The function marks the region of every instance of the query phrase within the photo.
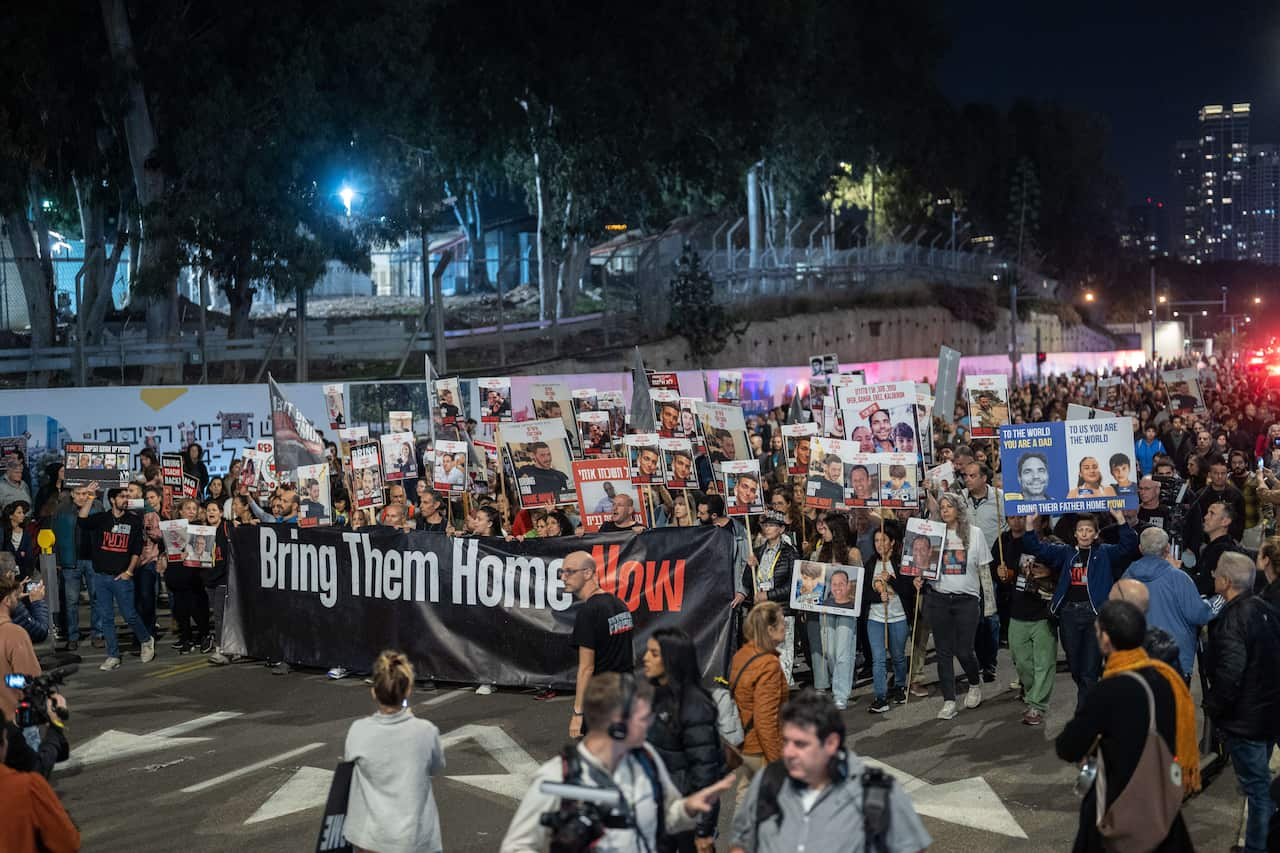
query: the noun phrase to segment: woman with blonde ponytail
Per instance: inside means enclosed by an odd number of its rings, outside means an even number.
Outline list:
[[[430,777],[444,770],[445,758],[438,728],[428,721],[416,718],[408,704],[414,681],[414,670],[405,653],[389,650],[382,652],[374,662],[371,695],[378,709],[372,714],[353,723],[346,738],[343,760],[355,762],[343,834],[356,850],[371,853],[439,853],[442,849],[442,835]]]

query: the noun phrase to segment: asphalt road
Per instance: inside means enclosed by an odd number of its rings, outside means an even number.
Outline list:
[[[315,848],[323,800],[350,721],[373,710],[368,687],[360,677],[331,682],[322,672],[298,670],[281,676],[255,663],[209,668],[200,656],[177,656],[164,638],[156,661],[145,665],[127,654],[123,668],[109,674],[97,671],[103,652],[82,645],[83,667],[65,688],[71,705],[72,763],[55,770],[54,785],[83,834],[85,851],[309,851]],[[884,715],[867,714],[867,687],[859,687],[847,715],[852,749],[889,765],[908,785],[939,851],[1059,851],[1070,847],[1078,820],[1078,802],[1071,790],[1075,770],[1055,758],[1051,743],[1073,705],[1074,688],[1066,674],[1059,674],[1054,706],[1044,727],[1032,730],[1020,724],[1021,707],[1006,685],[1012,673],[1006,651],[1001,652],[1001,676],[981,706],[948,723],[934,720],[940,699],[915,700]],[[414,712],[435,722],[446,736],[447,773],[435,786],[447,851],[495,851],[531,768],[557,753],[565,736],[569,709],[567,696],[541,702],[514,690],[481,697],[461,685],[443,685],[413,694]],[[1199,850],[1226,850],[1233,843],[1241,804],[1229,769],[1183,811]],[[731,805],[721,817],[722,832],[729,824]]]

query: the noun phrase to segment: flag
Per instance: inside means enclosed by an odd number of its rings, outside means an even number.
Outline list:
[[[287,398],[268,372],[269,393],[271,405],[276,471],[293,471],[300,467],[326,462],[323,442],[312,424]]]
[[[649,384],[638,345],[634,350],[634,361],[632,369],[632,393],[630,413],[631,428],[633,432],[646,433],[656,432],[655,416],[652,401],[649,391]]]
[[[800,401],[801,392],[798,382],[792,396],[787,422],[793,424],[803,423],[805,420],[803,411]]]

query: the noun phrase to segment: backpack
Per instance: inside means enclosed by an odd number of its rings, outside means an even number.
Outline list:
[[[711,688],[710,692],[717,710],[717,728],[721,737],[728,746],[736,748],[742,745],[755,720],[743,725],[734,694],[738,683],[745,672],[755,660],[768,653],[760,652],[750,658],[730,683],[723,678],[716,678],[717,684]],[[726,689],[722,684],[728,685]]]
[[[878,768],[864,768],[860,778],[863,795],[863,825],[865,848],[873,853],[888,853],[887,835],[890,827],[889,797],[892,789],[893,777]],[[762,779],[757,796],[754,826],[758,848],[759,825],[773,818],[780,827],[784,816],[777,800],[778,793],[789,778],[783,761],[776,761],[767,765],[761,772]],[[832,783],[844,781],[847,777],[847,757],[842,749],[839,754],[840,775]]]

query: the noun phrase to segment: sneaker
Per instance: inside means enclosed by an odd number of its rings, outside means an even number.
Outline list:
[[[291,671],[290,667],[285,661],[280,661],[268,665],[272,675],[288,675]]]
[[[901,705],[907,703],[907,694],[905,689],[901,687],[897,687],[893,691],[891,695],[893,703]]]
[[[78,640],[71,640],[66,644],[67,651],[74,652],[78,650]]]
[[[890,710],[890,703],[885,697],[876,697],[868,709],[869,712],[875,714],[884,713]]]
[[[339,666],[330,669],[327,673],[327,677],[334,680],[339,680],[345,678],[350,672],[349,668]]]
[[[155,657],[155,641],[153,638],[141,644],[140,654],[142,663],[146,663],[152,661]]]
[[[968,709],[973,709],[978,707],[982,701],[981,689],[975,685],[969,689],[964,700],[964,706]]]
[[[100,671],[112,671],[118,669],[121,665],[120,659],[116,657],[107,657],[99,667]]]
[[[195,646],[184,646],[179,649],[177,653],[181,656],[189,655],[195,650]]]
[[[1029,726],[1040,726],[1043,721],[1043,716],[1037,709],[1028,709],[1024,714],[1022,718],[1022,724]]]
[[[1022,686],[1020,680],[1021,679],[1015,679],[1009,683],[1009,690],[1021,690]]]
[[[185,649],[189,649],[192,644],[180,639],[171,645],[172,649],[181,653]]]
[[[910,696],[917,698],[926,698],[930,695],[930,691],[919,683],[912,683],[910,687]]]
[[[219,650],[209,656],[207,660],[211,665],[220,666],[226,665],[231,662],[231,658],[224,654]]]
[[[214,636],[211,634],[205,637],[200,649],[202,653],[208,654],[214,651],[215,647]]]
[[[481,684],[476,688],[475,693],[478,695],[490,695],[494,693],[495,687],[493,684]]]
[[[954,701],[949,700],[944,702],[942,708],[935,717],[940,720],[949,720],[954,719],[957,715],[956,705]]]
[[[847,703],[838,701],[834,703],[837,710],[842,711],[847,710]]]
[[[99,648],[97,649],[105,648],[105,639],[100,636],[95,636],[91,638],[91,644],[93,648]]]
[[[985,670],[982,674],[982,681],[985,683],[994,683],[996,679],[996,672],[993,670]]]

